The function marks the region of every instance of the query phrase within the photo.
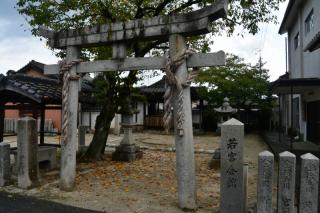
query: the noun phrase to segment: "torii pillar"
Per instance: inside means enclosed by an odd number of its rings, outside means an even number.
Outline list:
[[[76,70],[76,66],[74,66],[67,72],[70,72],[71,79],[69,81],[68,106],[68,118],[69,120],[67,128],[67,135],[62,135],[67,140],[63,140],[61,146],[61,157],[60,180],[60,189],[67,191],[73,190],[75,184],[76,168],[76,153],[78,140],[77,137],[77,125],[78,109],[79,81],[74,78],[77,74]],[[67,53],[66,58],[68,64],[80,57],[80,49],[72,46],[67,46]]]
[[[178,186],[178,196],[179,204],[180,208],[188,210],[194,210],[197,208],[196,199],[196,188],[195,167],[194,150],[193,139],[192,116],[191,106],[190,87],[183,87],[183,97],[180,101],[179,98],[174,98],[173,104],[174,112],[175,141],[176,151],[176,171]],[[174,59],[174,56],[182,51],[187,48],[185,38],[180,35],[176,34],[174,35],[170,35],[169,39],[170,45],[170,57]],[[178,79],[182,82],[186,81],[188,75],[186,59],[177,69],[175,74]],[[184,121],[182,124],[182,129],[178,129],[178,108],[183,106],[182,113],[183,113]],[[182,103],[178,102],[182,101]]]

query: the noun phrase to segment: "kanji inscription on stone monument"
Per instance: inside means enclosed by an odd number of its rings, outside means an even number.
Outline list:
[[[230,120],[222,124],[221,139],[221,174],[220,191],[221,195],[220,202],[220,212],[222,213],[243,212],[244,183],[243,172],[243,149],[244,125],[236,119],[230,119]]]

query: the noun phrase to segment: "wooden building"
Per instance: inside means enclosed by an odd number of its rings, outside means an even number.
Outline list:
[[[25,66],[16,72],[11,70],[7,72],[6,76],[0,74],[0,142],[3,141],[4,125],[5,119],[15,121],[20,117],[29,116],[39,120],[40,138],[40,143],[44,143],[45,124],[46,120],[50,120],[57,133],[61,131],[61,90],[62,86],[57,75],[48,76],[44,76],[43,72],[44,70],[44,64],[32,60]],[[88,100],[85,96],[89,96],[92,90],[92,86],[90,82],[84,79],[81,84],[80,100]]]

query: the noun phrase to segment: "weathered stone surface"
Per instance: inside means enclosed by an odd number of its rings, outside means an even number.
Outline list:
[[[216,150],[215,148],[212,158],[209,163],[209,168],[212,169],[218,169],[220,168],[221,156],[221,148],[217,148]]]
[[[246,213],[248,209],[248,198],[247,194],[248,180],[249,169],[249,165],[248,163],[244,163],[243,168],[243,182],[244,180],[243,186],[244,190],[243,188],[244,193],[243,198],[243,212]]]
[[[221,125],[221,166],[220,199],[220,212],[223,213],[242,213],[244,208],[244,197],[245,193],[244,190],[243,151],[244,125],[239,121],[235,119],[231,119]]]
[[[163,39],[173,34],[180,34],[186,36],[191,36],[209,33],[210,23],[213,21],[223,17],[226,15],[227,7],[227,0],[217,0],[211,5],[196,11],[191,12],[184,14],[174,14],[167,16],[161,16],[145,19],[134,20],[126,22],[120,22],[95,26],[90,26],[80,29],[57,32],[53,32],[43,28],[39,28],[39,35],[49,38],[49,46],[56,48],[64,48],[67,46],[79,46],[83,47],[103,45],[113,43],[127,42],[136,41],[138,38],[140,41],[147,40],[156,40],[160,38]]]
[[[134,138],[132,132],[132,128],[134,124],[132,115],[123,115],[122,118],[122,122],[124,134],[124,136],[120,144],[112,155],[112,160],[119,161],[124,161],[129,162],[142,158],[143,153],[141,151],[139,146],[135,145],[134,140]]]
[[[11,177],[10,158],[10,144],[6,144],[8,143],[1,142],[0,145],[0,185],[1,187],[9,184],[10,182]]]
[[[143,154],[143,153],[140,149],[140,147],[135,145],[136,144],[119,144],[121,145],[117,146],[115,152],[112,153],[112,160],[119,161],[131,162],[136,160],[142,158]]]
[[[131,58],[117,59],[107,60],[82,62],[82,63],[77,65],[77,73],[87,73],[120,70],[118,71],[137,70],[147,70],[164,69],[167,62],[167,58],[159,56],[160,57],[141,57]],[[222,51],[216,53],[198,54],[194,54],[187,59],[187,67],[190,68],[208,67],[225,65],[225,53]],[[45,65],[45,74],[59,74],[59,65]]]
[[[38,159],[37,159],[39,164],[42,163],[41,168],[42,169],[51,170],[57,168],[57,149],[56,147],[48,146],[38,146]],[[11,153],[14,155],[15,162],[13,165],[12,172],[15,176],[16,175],[18,171],[17,158],[17,150],[15,150]]]
[[[278,191],[278,213],[290,213],[294,212],[294,205],[295,183],[296,161],[296,157],[295,155],[287,151],[279,154],[279,170]]]
[[[38,148],[38,162],[46,162],[48,163],[45,168],[49,170],[51,170],[57,168],[57,147],[47,146],[41,146],[39,147]]]
[[[173,102],[174,114],[175,143],[176,149],[176,168],[178,187],[178,196],[179,204],[180,208],[189,210],[193,210],[197,208],[196,199],[196,189],[195,166],[193,136],[191,105],[190,91],[190,87],[183,88],[182,100],[179,101],[180,98],[174,98]],[[170,55],[172,58],[176,56],[181,51],[186,48],[186,43],[185,38],[179,35],[171,35],[169,40],[170,44]],[[182,82],[186,80],[188,75],[186,61],[184,61],[177,69],[175,73],[176,77]],[[179,107],[182,114],[181,116],[183,121],[178,125],[178,116]]]
[[[17,139],[18,157],[17,161],[18,167],[18,186],[25,189],[39,185],[39,171],[37,151],[38,149],[38,139],[37,128],[35,119],[28,117],[26,117],[18,120],[18,130]]]
[[[318,209],[318,196],[319,174],[319,159],[313,155],[311,154],[306,154],[302,156],[301,157],[301,175],[300,182],[301,180],[300,189],[300,198],[299,213],[316,213]]]
[[[273,180],[274,160],[274,156],[271,152],[267,151],[266,151],[259,153],[258,160],[258,173],[257,194],[257,212],[262,213],[272,213],[272,198]]]
[[[78,98],[79,84],[78,80],[70,80],[69,83],[69,90],[68,97],[69,101],[68,108],[68,133],[63,137],[66,137],[66,141],[61,142],[61,157],[60,178],[60,189],[67,191],[71,191],[74,188],[76,172],[76,154],[78,142],[77,133],[78,104]],[[72,62],[72,61],[80,58],[80,50],[74,47],[67,47],[67,62]],[[77,72],[76,71],[76,67],[72,67],[69,72],[70,72],[70,76],[76,76]]]
[[[120,124],[119,126],[120,115],[119,114],[115,114],[114,122],[114,126],[113,133],[115,135],[120,135]]]

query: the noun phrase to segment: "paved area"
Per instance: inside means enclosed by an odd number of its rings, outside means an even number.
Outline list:
[[[1,192],[0,193],[0,213],[56,213],[100,213],[100,211],[96,211],[78,208],[57,203],[44,200],[42,200],[30,197],[23,196]]]
[[[306,153],[311,153],[318,157],[320,157],[320,146],[316,144],[310,142],[306,142],[294,141],[292,145],[292,151],[291,148],[291,141],[289,137],[284,134],[280,134],[280,136],[278,132],[264,132],[263,136],[265,141],[268,145],[276,157],[282,152],[286,151],[290,151],[296,155],[296,156],[300,156]]]

